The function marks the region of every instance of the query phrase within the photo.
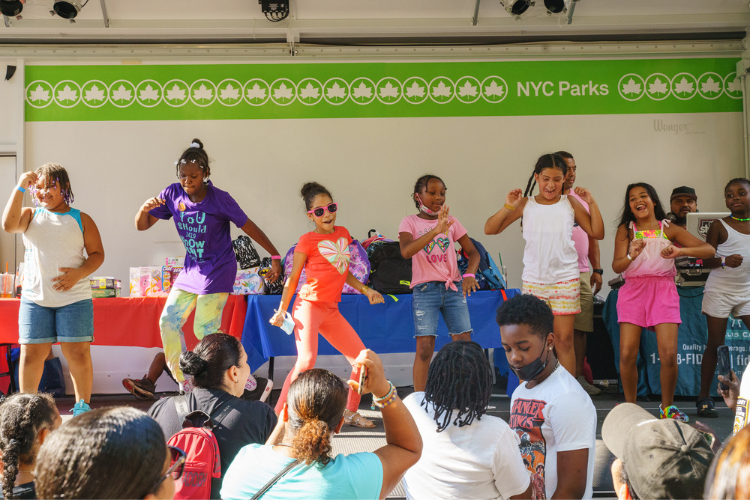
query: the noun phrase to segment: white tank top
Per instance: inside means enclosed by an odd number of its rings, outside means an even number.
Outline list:
[[[743,262],[738,268],[729,268],[731,267],[713,269],[709,275],[705,287],[705,291],[713,291],[731,294],[750,295],[750,235],[743,234],[732,228],[722,220],[719,219],[726,229],[727,233],[727,240],[718,246],[716,252],[717,257],[726,257],[730,255],[738,254],[743,257]]]
[[[82,225],[79,210],[73,209],[63,214],[50,212],[43,208],[36,208],[29,226],[23,234],[23,240],[26,250],[22,296],[39,305],[46,307],[61,307],[83,300],[92,298],[88,276],[66,291],[55,291],[51,280],[62,273],[58,270],[63,267],[78,268],[82,266],[86,259],[83,254],[85,250]]]
[[[536,202],[533,196],[529,198],[523,212],[523,236],[526,242],[523,259],[524,267],[521,278],[525,281],[543,284],[551,284],[581,277],[578,267],[578,255],[572,237],[575,216],[575,212],[568,199],[567,195],[561,195],[561,199],[553,205],[542,205]]]

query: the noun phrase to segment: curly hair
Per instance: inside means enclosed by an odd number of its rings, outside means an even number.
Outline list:
[[[492,391],[493,376],[490,365],[480,345],[471,341],[454,341],[442,347],[430,365],[424,399],[421,404],[427,412],[428,405],[432,404],[434,411],[434,418],[437,424],[437,432],[443,431],[452,422],[460,427],[471,424],[475,418],[479,420],[486,411]],[[454,419],[453,410],[458,410]]]
[[[422,176],[416,181],[412,197],[416,207],[418,209],[420,208],[420,204],[417,200],[413,195],[417,195],[422,193],[427,187],[429,181],[435,179],[441,182],[445,188],[445,182],[439,177],[431,174],[427,174]]]
[[[548,304],[542,300],[532,295],[522,294],[524,295],[518,295],[504,302],[497,312],[496,320],[499,326],[524,324],[528,326],[534,334],[544,340],[553,330],[554,316]]]
[[[300,374],[290,386],[287,399],[290,424],[295,433],[292,443],[297,458],[307,464],[317,462],[327,465],[331,459],[330,454],[332,450],[331,434],[342,419],[348,395],[348,388],[340,378],[327,370],[313,369]]]
[[[47,163],[34,170],[39,179],[43,179],[45,184],[45,190],[56,184],[60,184],[61,196],[67,205],[71,205],[74,200],[74,195],[71,187],[69,175],[66,170],[62,165],[55,163]]]
[[[19,463],[26,465],[34,463],[37,450],[37,437],[43,429],[53,429],[57,416],[55,401],[49,394],[29,394],[24,393],[13,395],[4,399],[0,405],[0,451],[2,451],[3,473],[3,496],[7,499],[14,499],[13,489],[18,471]]]

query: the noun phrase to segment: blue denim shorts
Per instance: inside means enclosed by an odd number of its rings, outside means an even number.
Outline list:
[[[472,332],[468,307],[466,299],[463,295],[461,282],[454,282],[458,291],[447,289],[444,282],[428,282],[416,285],[413,289],[413,315],[415,327],[415,336],[437,336],[438,321],[441,313],[451,336],[467,332]]]
[[[93,320],[93,301],[89,299],[82,300],[62,307],[44,307],[22,297],[19,310],[19,344],[35,344],[65,342],[93,342],[94,325]]]

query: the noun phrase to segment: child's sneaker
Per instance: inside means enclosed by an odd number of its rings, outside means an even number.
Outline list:
[[[675,406],[674,405],[667,407],[666,411],[662,411],[662,405],[659,406],[660,412],[660,419],[672,419],[684,422],[689,422],[689,417]]]
[[[123,386],[139,400],[150,400],[154,399],[155,385],[145,374],[143,379],[134,379],[126,378],[122,380]]]
[[[73,417],[75,417],[83,413],[90,411],[91,409],[89,405],[85,403],[83,399],[82,399],[74,405],[74,407],[69,411],[73,413]]]
[[[242,399],[253,401],[265,402],[271,393],[273,386],[273,381],[262,377],[256,377],[256,386],[255,390],[251,391],[246,388],[243,394]]]
[[[181,395],[186,394],[193,391],[193,386],[192,382],[189,377],[186,377],[184,381],[178,383],[179,385],[179,390]]]
[[[255,377],[251,374],[250,374],[247,381],[245,385],[245,390],[252,392],[255,391],[258,386],[258,383]]]

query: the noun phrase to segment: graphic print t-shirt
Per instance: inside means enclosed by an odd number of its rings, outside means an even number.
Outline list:
[[[345,227],[336,226],[332,234],[321,234],[310,232],[302,235],[295,249],[295,253],[306,253],[305,272],[308,281],[300,288],[299,297],[305,300],[323,302],[340,302],[342,290],[348,275],[350,256],[349,246],[353,240]]]
[[[512,396],[509,425],[518,435],[521,441],[520,449],[524,462],[531,473],[535,500],[544,500],[552,497],[558,485],[557,466],[557,453],[588,448],[587,482],[584,499],[592,498],[597,416],[595,408],[590,398],[574,378],[560,365],[546,380],[531,389],[526,388],[525,383],[518,386]]]
[[[411,289],[419,284],[434,281],[445,282],[450,289],[455,289],[453,282],[461,281],[461,275],[458,269],[454,243],[467,234],[466,230],[455,217],[449,216],[453,223],[447,233],[443,233],[428,243],[425,247],[412,257],[412,274]],[[433,229],[439,224],[437,220],[425,220],[416,215],[412,215],[404,218],[401,222],[399,228],[399,233],[405,232],[411,234],[414,241]]]
[[[167,220],[173,217],[179,235],[185,247],[186,255],[183,271],[179,275],[174,286],[185,291],[202,295],[216,293],[231,293],[236,276],[237,266],[230,233],[230,222],[240,228],[246,224],[248,217],[233,198],[226,192],[214,187],[209,180],[205,199],[198,203],[193,203],[178,182],[169,186],[159,194],[159,198],[164,199],[166,203],[148,212],[156,218]]]

